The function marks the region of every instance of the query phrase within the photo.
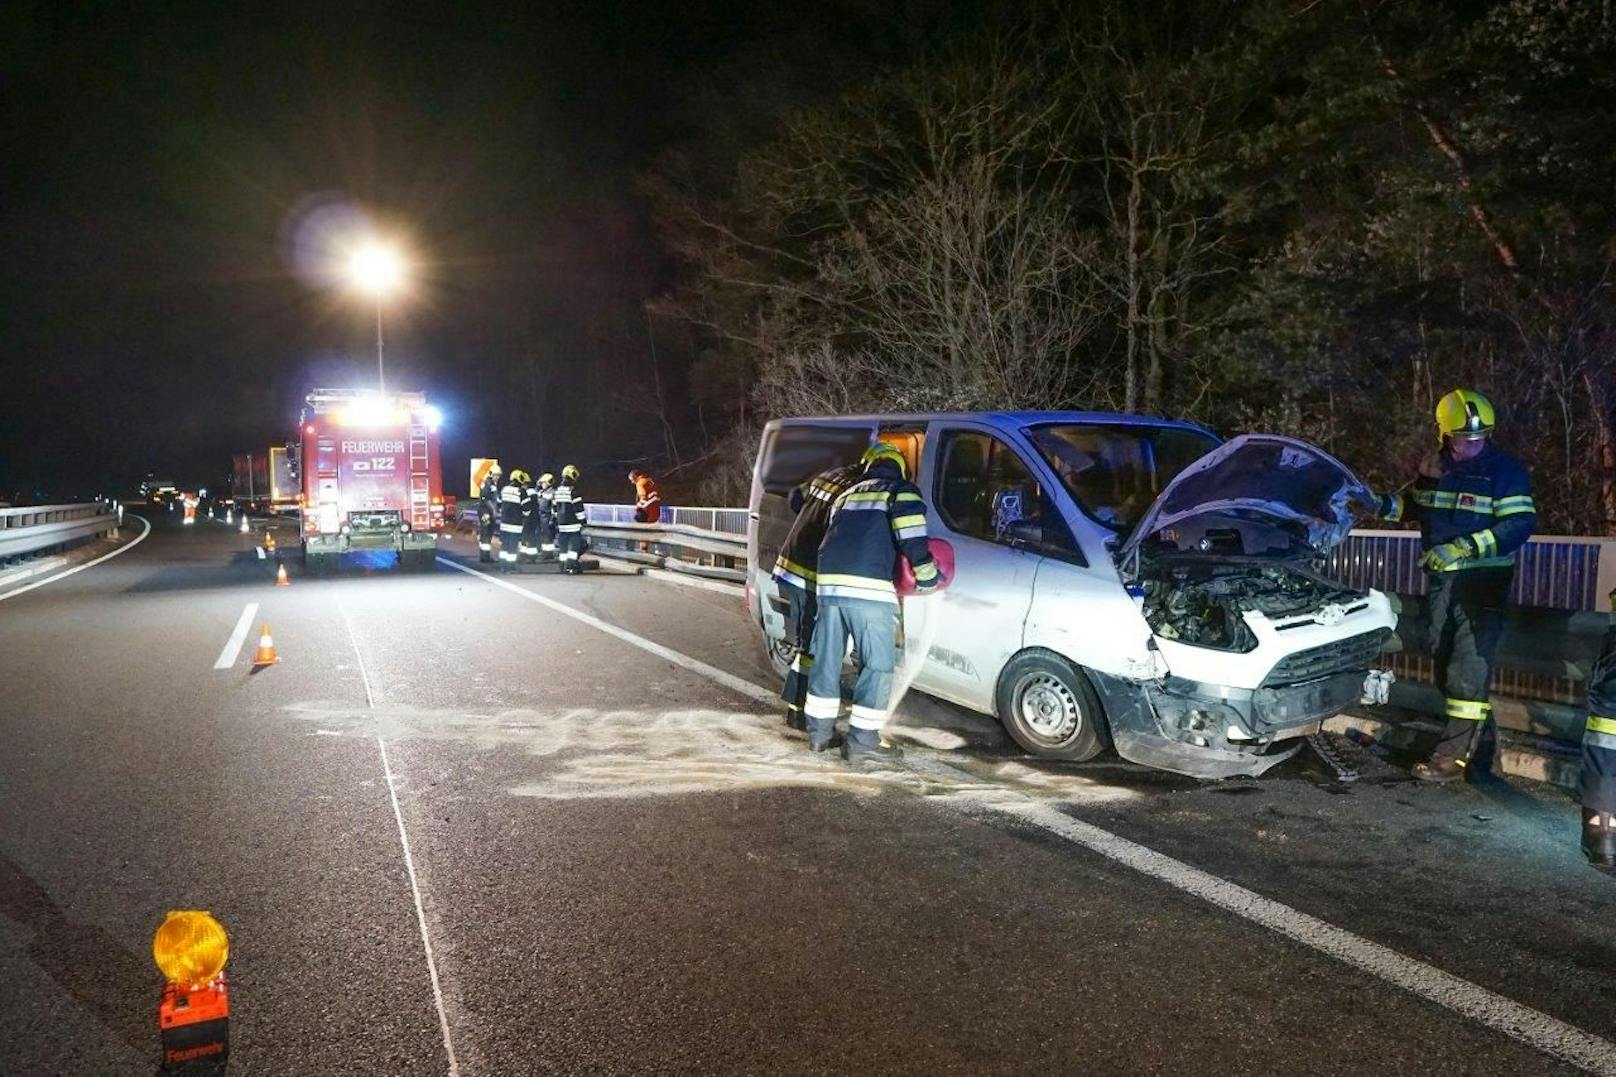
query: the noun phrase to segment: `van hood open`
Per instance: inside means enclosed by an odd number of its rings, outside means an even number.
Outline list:
[[[1354,524],[1351,502],[1369,497],[1368,489],[1351,471],[1325,451],[1300,440],[1276,435],[1246,434],[1226,442],[1183,470],[1168,484],[1117,552],[1119,561],[1127,563],[1147,541],[1175,526],[1191,530],[1196,522],[1209,525],[1220,519],[1262,521],[1280,524],[1289,535],[1306,545],[1311,553],[1323,555],[1344,540]]]

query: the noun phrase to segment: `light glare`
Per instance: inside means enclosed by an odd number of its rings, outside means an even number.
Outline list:
[[[404,270],[403,261],[396,250],[379,242],[373,242],[359,248],[349,257],[348,270],[350,279],[357,288],[376,298],[383,298],[395,292],[403,280]]]

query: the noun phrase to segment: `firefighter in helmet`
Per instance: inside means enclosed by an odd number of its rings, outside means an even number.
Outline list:
[[[1437,684],[1445,697],[1446,727],[1430,760],[1415,767],[1415,776],[1425,781],[1446,782],[1462,778],[1491,716],[1489,688],[1517,551],[1532,535],[1537,517],[1528,472],[1515,458],[1492,444],[1496,415],[1491,401],[1473,389],[1459,388],[1442,397],[1435,414],[1441,446],[1423,462],[1418,478],[1406,490],[1379,498],[1379,515],[1390,521],[1415,521],[1420,525],[1423,551],[1420,563],[1427,573],[1430,632]]]
[[[494,562],[493,541],[498,526],[500,486],[503,475],[501,467],[497,463],[492,465],[482,482],[478,494],[478,536],[479,558],[481,562]]]
[[[530,477],[522,469],[513,469],[504,485],[500,488],[500,503],[499,528],[501,542],[499,556],[501,570],[508,573],[517,564],[526,517],[531,507],[529,488]]]
[[[817,588],[819,553],[835,500],[863,476],[864,464],[859,462],[828,469],[791,491],[788,505],[797,513],[771,572],[781,596],[786,600],[785,641],[792,655],[781,695],[787,706],[786,725],[797,730],[806,730],[803,710],[813,658],[811,647],[817,610]]]
[[[566,465],[561,472],[560,484],[556,489],[552,500],[561,571],[566,574],[576,574],[582,571],[580,560],[585,544],[583,529],[585,522],[585,503],[576,490],[581,477],[579,469],[573,465]]]
[[[519,560],[525,563],[533,563],[538,560],[540,551],[540,531],[542,524],[541,511],[541,492],[530,476],[524,481],[523,526],[519,548]]]
[[[834,745],[836,721],[840,711],[842,658],[851,637],[859,668],[853,694],[848,733],[841,752],[851,764],[884,763],[899,759],[901,751],[881,737],[896,668],[899,601],[895,582],[900,554],[909,558],[918,594],[932,594],[942,581],[927,541],[924,501],[908,478],[907,460],[897,448],[880,441],[865,451],[863,477],[836,498],[819,552],[817,590],[818,609],[812,641],[813,657],[804,709],[810,750],[823,752]]]
[[[537,514],[539,521],[538,532],[541,556],[547,559],[554,556],[557,552],[554,512],[555,480],[553,473],[543,473],[539,478],[537,486]]]

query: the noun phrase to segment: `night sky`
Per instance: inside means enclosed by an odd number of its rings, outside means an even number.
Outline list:
[[[602,293],[632,305],[659,289],[660,260],[635,189],[635,175],[677,131],[675,102],[702,70],[768,21],[756,4],[511,4],[508,8],[351,3],[312,6],[200,4],[86,6],[12,1],[0,13],[0,62],[5,154],[0,170],[0,386],[0,497],[35,489],[55,497],[131,488],[149,470],[195,485],[219,480],[231,454],[285,437],[308,387],[363,383],[374,375],[373,309],[352,295],[312,286],[298,275],[291,240],[310,207],[354,204],[406,238],[424,261],[413,295],[387,315],[389,384],[429,390],[450,416],[445,449],[460,456],[500,449],[514,431],[480,428],[487,367],[526,346],[563,361]],[[602,445],[564,434],[557,449],[590,461],[631,457],[639,424],[627,422]]]

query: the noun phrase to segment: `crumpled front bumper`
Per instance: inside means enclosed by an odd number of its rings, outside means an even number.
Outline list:
[[[1237,689],[1169,677],[1160,682],[1133,682],[1101,675],[1092,678],[1103,699],[1114,745],[1120,756],[1135,762],[1200,778],[1254,777],[1289,758],[1301,747],[1301,738],[1317,732],[1324,721],[1359,701],[1366,672],[1348,670],[1292,685],[1254,689]]]

